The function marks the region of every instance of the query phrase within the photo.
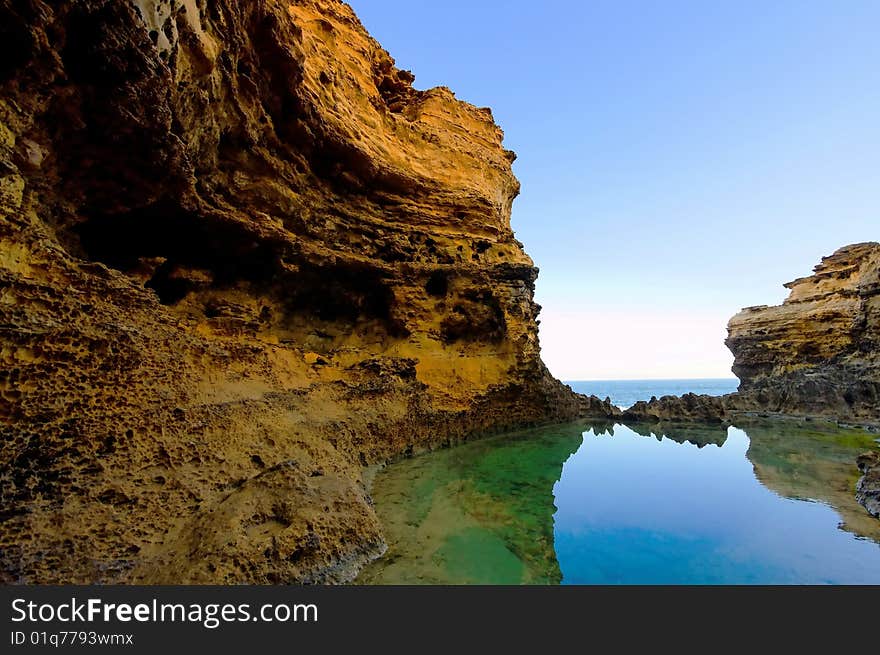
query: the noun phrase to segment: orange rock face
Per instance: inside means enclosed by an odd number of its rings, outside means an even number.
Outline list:
[[[880,243],[864,243],[844,247],[822,261],[811,276],[799,279],[786,285],[792,292],[781,306],[747,308],[730,320],[727,344],[735,356],[733,371],[741,379],[740,393],[732,399],[734,407],[753,408],[790,414],[821,415],[846,420],[877,421],[880,417]]]
[[[510,209],[519,188],[491,112],[457,100],[449,89],[415,90],[411,73],[399,70],[344,3],[333,1],[82,0],[68,3],[0,2],[0,324],[0,413],[2,417],[0,575],[7,582],[276,582],[344,580],[383,549],[383,538],[362,481],[362,466],[508,427],[613,411],[601,402],[576,396],[550,376],[540,361],[533,287],[537,272],[510,229]]]

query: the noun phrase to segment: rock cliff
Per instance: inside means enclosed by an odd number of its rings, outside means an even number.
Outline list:
[[[363,466],[512,426],[614,413],[609,404],[576,395],[551,377],[540,360],[533,289],[537,271],[510,229],[510,210],[519,187],[491,111],[459,101],[445,87],[423,91],[365,31],[348,5],[334,0],[73,0],[3,0],[0,4],[0,453],[0,578],[7,582],[260,583],[344,580],[385,546],[360,474]]]
[[[843,420],[880,421],[880,243],[864,243],[844,247],[822,260],[812,275],[784,285],[792,292],[781,306],[747,308],[730,320],[727,344],[735,357],[733,371],[742,381],[734,406],[788,414],[828,416]]]
[[[624,420],[647,421],[668,420],[729,421],[739,414],[745,413],[822,418],[850,424],[880,425],[880,243],[863,243],[843,247],[817,265],[812,275],[784,285],[792,292],[782,305],[748,307],[730,320],[726,344],[735,356],[733,371],[740,380],[739,392],[719,398],[689,394],[680,398],[666,397],[636,404],[623,413]]]

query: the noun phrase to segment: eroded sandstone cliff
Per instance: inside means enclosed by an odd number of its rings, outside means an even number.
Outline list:
[[[791,294],[781,306],[747,308],[730,320],[727,344],[735,357],[733,370],[741,382],[735,406],[789,414],[827,416],[846,421],[880,421],[880,243],[864,243],[844,247],[822,260],[812,275],[786,284]]]
[[[744,413],[820,418],[841,422],[873,426],[880,425],[880,243],[863,243],[843,247],[817,265],[812,275],[784,285],[792,292],[782,305],[748,307],[730,320],[726,344],[736,358],[732,370],[740,380],[739,392],[723,397],[687,395],[680,398],[671,396],[638,403],[624,412],[623,419],[649,421],[667,420],[728,421]]]
[[[550,376],[540,360],[533,289],[537,271],[510,229],[510,210],[519,187],[491,112],[459,101],[445,87],[423,91],[366,32],[348,5],[334,0],[78,0],[62,3],[4,0],[0,4],[0,436],[0,522],[0,576],[6,582],[273,582],[342,580],[383,548],[382,534],[361,479],[362,466],[507,427],[614,411],[605,403],[575,395]]]

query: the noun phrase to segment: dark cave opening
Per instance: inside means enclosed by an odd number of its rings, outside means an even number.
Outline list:
[[[271,244],[255,240],[242,226],[208,218],[187,211],[172,203],[161,202],[121,214],[95,216],[75,228],[81,246],[88,258],[125,272],[133,272],[147,257],[164,259],[145,286],[155,289],[163,304],[175,304],[194,288],[193,280],[175,273],[182,267],[210,271],[212,286],[224,287],[240,281],[267,283],[277,275],[280,268],[278,251]]]
[[[504,339],[507,333],[507,325],[503,309],[499,300],[493,294],[480,291],[469,291],[459,298],[441,324],[441,337],[444,343],[450,344],[462,341],[479,341],[498,342]]]
[[[379,271],[367,266],[303,264],[296,275],[295,282],[284,289],[289,293],[287,300],[287,310],[289,314],[308,314],[322,321],[333,322],[355,323],[361,320],[379,320],[391,336],[406,336],[408,332],[403,323],[394,316],[395,299],[391,287]]]
[[[441,298],[447,296],[449,289],[449,274],[445,271],[439,270],[433,272],[429,277],[425,287],[426,290],[429,295],[436,298]]]
[[[217,217],[200,215],[168,202],[160,202],[143,208],[119,214],[95,216],[75,228],[80,247],[89,259],[146,280],[144,286],[154,290],[164,305],[175,305],[193,291],[206,288],[225,289],[246,281],[254,292],[280,297],[286,314],[312,316],[322,321],[354,324],[360,321],[379,321],[391,336],[406,336],[408,332],[402,322],[394,317],[395,298],[390,284],[381,271],[369,266],[350,263],[323,264],[304,262],[284,267],[281,260],[288,244],[257,239],[243,226]]]

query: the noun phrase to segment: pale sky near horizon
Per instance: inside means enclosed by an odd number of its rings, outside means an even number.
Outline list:
[[[541,270],[537,286],[544,360],[555,375],[566,380],[729,377],[732,358],[723,344],[728,319],[744,306],[782,302],[785,282],[808,274],[819,259],[845,244],[880,238],[880,1],[700,1],[552,0],[524,2],[493,0],[351,0],[363,23],[402,66],[415,72],[417,89],[447,85],[463,100],[491,108],[505,133],[505,145],[519,153],[514,169],[523,186],[513,210],[513,229]]]

